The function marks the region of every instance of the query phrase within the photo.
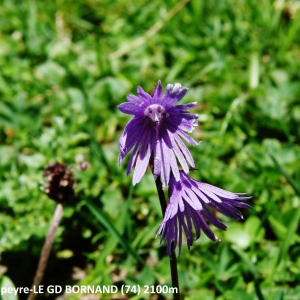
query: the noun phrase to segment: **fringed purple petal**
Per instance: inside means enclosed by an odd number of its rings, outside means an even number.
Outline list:
[[[227,229],[226,225],[225,225],[220,221],[205,207],[201,213],[207,221],[214,225],[217,229],[218,228],[222,230],[226,230]]]
[[[180,255],[182,246],[182,230],[185,234],[187,239],[187,246],[189,250],[192,245],[194,240],[194,232],[197,240],[200,236],[202,231],[213,241],[217,241],[218,239],[206,222],[207,221],[219,229],[226,230],[227,227],[219,220],[212,213],[209,209],[211,208],[219,212],[224,215],[236,220],[243,218],[242,213],[235,207],[250,208],[248,204],[239,202],[239,194],[232,193],[215,187],[211,185],[196,181],[188,177],[184,172],[180,171],[180,181],[177,181],[172,174],[169,183],[170,187],[169,191],[170,199],[163,222],[160,227],[157,234],[161,234],[161,242],[163,237],[164,238],[170,258],[177,245],[178,248],[178,256]],[[247,201],[250,197],[241,197]]]
[[[123,103],[119,105],[118,106],[119,110],[124,113],[126,114],[130,114],[135,115],[138,108],[135,104],[131,103],[126,102],[128,103]]]
[[[172,149],[169,149],[169,159],[170,165],[173,175],[178,182],[180,180],[180,176],[179,169],[177,163],[176,158]]]
[[[180,223],[179,225],[178,223],[175,218],[174,222],[175,220],[174,225],[175,225],[174,228],[173,232],[174,238],[174,250],[176,249],[178,238],[178,224],[179,226],[180,228]]]
[[[134,149],[132,153],[128,164],[127,169],[126,175],[128,176],[131,172],[133,167],[136,163],[136,159],[140,146],[141,145],[137,144]]]
[[[178,250],[178,257],[180,256],[182,245],[182,226],[179,226],[179,230],[178,235],[179,235]]]
[[[167,85],[165,93],[162,98],[162,102],[166,104],[167,105],[171,105],[176,103],[180,101],[184,96],[188,90],[188,88],[181,87],[181,85],[177,83],[173,86],[174,85],[170,84]]]
[[[187,216],[188,208],[185,213],[186,214],[184,214],[180,212],[178,215],[179,219],[179,223],[182,227],[185,233],[187,240],[187,241],[188,248],[189,250],[193,243],[193,232],[190,230],[189,230],[185,220],[184,215],[187,219]]]
[[[191,137],[186,134],[181,130],[178,130],[178,135],[179,135],[183,138],[189,143],[193,145],[198,145],[198,143],[191,138]]]
[[[176,109],[177,108],[181,109],[192,108],[198,105],[198,104],[197,102],[193,102],[191,103],[180,105],[176,105]]]
[[[185,173],[187,173],[189,172],[189,168],[183,155],[176,143],[173,136],[168,131],[170,140],[171,141],[173,150],[179,162]]]
[[[201,235],[201,227],[202,229],[201,222],[199,216],[198,214],[197,216],[197,211],[196,211],[192,209],[190,211],[192,215],[192,218],[191,218],[193,222],[195,230],[196,235],[196,239],[199,239]]]
[[[149,144],[145,143],[144,143],[142,147],[139,155],[137,158],[137,160],[133,176],[133,185],[137,184],[140,181],[144,174],[149,164],[149,161],[151,153],[151,148]]]
[[[197,121],[195,120],[192,121],[192,122],[189,120],[182,119],[180,126],[178,126],[179,129],[185,131],[189,133],[191,133],[197,125]]]
[[[240,201],[245,201],[249,200],[253,198],[253,196],[245,197],[238,197],[238,193],[237,196],[235,199],[235,200]]]
[[[175,133],[174,138],[176,141],[180,149],[184,155],[186,159],[191,166],[192,167],[194,168],[195,166],[195,164],[192,156],[190,152],[183,142],[182,141],[178,136],[178,134],[177,136]]]
[[[181,194],[190,205],[193,209],[201,211],[203,208],[201,203],[196,196],[193,191],[189,189],[185,189],[183,193]],[[184,197],[185,195],[188,197]]]
[[[133,95],[128,95],[127,98],[129,101],[139,107],[143,107],[147,106],[147,103],[142,99],[137,96]]]
[[[208,238],[209,238],[213,241],[217,240],[215,235],[208,225],[207,224],[203,219],[200,213],[197,211],[198,216],[199,218],[198,220],[200,223],[201,228]]]
[[[205,194],[201,192],[198,188],[196,188],[193,186],[192,185],[192,189],[194,192],[198,197],[200,202],[202,202],[202,201],[207,204],[210,203],[210,200],[207,198]]]
[[[214,201],[218,203],[222,202],[222,200],[216,195],[208,189],[205,187],[203,187],[202,190],[202,192],[206,194],[207,197]]]
[[[162,89],[161,81],[159,79],[158,84],[155,90],[155,92],[153,98],[154,102],[156,102],[161,103],[161,99]]]
[[[232,210],[225,207],[226,206],[219,205],[223,203],[220,203],[210,202],[208,205],[217,211],[226,216],[232,219],[236,220],[240,220],[240,217],[235,214]]]
[[[211,185],[206,183],[200,182],[198,182],[198,185],[200,189],[204,189],[209,190],[213,193],[219,196],[220,197],[222,197],[230,199],[235,199],[237,198],[237,194],[227,191],[217,187]]]
[[[166,187],[169,181],[170,175],[170,169],[171,171],[169,160],[169,149],[165,143],[164,140],[161,140],[159,144],[161,157],[161,176],[163,189]]]
[[[153,173],[155,178],[157,178],[162,172],[161,173],[162,167],[162,159],[161,148],[161,144],[157,142],[155,145],[154,152],[153,157],[154,155],[154,171]]]
[[[243,219],[243,216],[241,212],[235,207],[226,201],[221,202],[223,203],[218,204],[219,207],[222,207],[227,209],[227,210],[232,212],[237,216],[242,219]]]
[[[235,199],[236,200],[228,199],[222,199],[222,202],[225,202],[233,206],[247,209],[252,209],[252,207],[248,204],[244,203],[239,200]]]
[[[172,254],[172,241],[175,244],[176,236],[175,229],[176,226],[177,228],[177,222],[176,218],[174,218],[169,221],[169,224],[166,225],[166,229],[167,245],[167,250],[170,257]],[[173,246],[175,247],[177,245],[175,245]]]
[[[120,146],[119,165],[128,152],[132,149],[135,144],[139,144],[141,143],[141,139],[140,139],[143,133],[146,129],[146,126],[145,121],[135,117],[128,123],[121,137],[119,142]]]
[[[170,207],[168,214],[165,215],[165,219],[170,219],[172,218],[176,215],[178,211],[178,206],[176,202],[174,205],[170,204],[169,209]]]
[[[142,87],[138,86],[137,91],[138,94],[140,98],[146,102],[148,102],[150,105],[152,102],[152,98],[149,94],[144,91]]]
[[[131,130],[136,130],[144,126],[145,122],[145,119],[142,117],[138,115],[139,116],[136,116],[127,123],[123,132],[123,134],[124,136],[128,134],[130,131]]]

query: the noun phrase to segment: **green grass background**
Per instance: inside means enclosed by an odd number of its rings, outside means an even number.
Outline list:
[[[138,84],[148,91],[161,79],[164,86],[178,82],[190,89],[181,103],[197,101],[199,105],[191,112],[199,114],[199,127],[190,135],[202,143],[196,147],[189,146],[199,170],[191,173],[192,177],[234,192],[247,192],[253,196],[251,211],[243,211],[245,219],[240,223],[218,215],[228,227],[227,232],[213,229],[222,242],[214,244],[203,235],[188,252],[185,244],[178,263],[180,286],[185,299],[226,300],[237,299],[300,300],[300,238],[299,234],[300,202],[300,147],[300,8],[299,1],[269,0],[202,0],[133,1],[123,0],[33,1],[0,0],[0,242],[2,285],[8,285],[8,278],[17,286],[31,286],[40,253],[56,204],[41,193],[42,171],[49,162],[65,162],[73,166],[78,185],[76,190],[79,199],[72,205],[67,206],[57,234],[43,284],[112,285],[171,285],[166,248],[154,237],[162,217],[153,179],[149,171],[135,188],[131,186],[131,176],[125,177],[126,162],[117,167],[118,139],[129,117],[120,113],[115,106],[126,101],[126,94],[135,94]],[[76,172],[75,161],[76,154],[83,154],[91,166],[84,172]],[[127,295],[132,299],[171,299],[171,294],[137,296],[134,292]],[[55,295],[41,295],[40,299],[54,299]],[[67,299],[80,299],[78,295],[67,295]],[[102,299],[110,299],[111,295],[102,295]]]

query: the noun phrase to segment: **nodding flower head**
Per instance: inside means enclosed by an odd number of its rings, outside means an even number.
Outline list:
[[[118,106],[121,112],[133,115],[133,118],[128,122],[120,139],[120,147],[119,164],[130,151],[133,150],[127,169],[127,176],[134,168],[133,181],[134,185],[140,181],[143,176],[152,156],[153,158],[153,172],[155,177],[160,176],[164,188],[168,184],[171,171],[176,179],[178,181],[180,177],[176,159],[178,160],[184,172],[188,174],[189,170],[188,162],[191,167],[195,167],[193,159],[189,151],[182,140],[194,145],[198,145],[186,132],[190,133],[197,125],[198,115],[189,113],[188,109],[196,106],[197,102],[179,105],[174,105],[181,100],[188,90],[187,88],[183,87],[178,83],[174,85],[168,83],[165,93],[162,92],[162,86],[159,80],[158,84],[152,95],[148,94],[139,86],[137,90],[138,96],[132,95],[127,96],[129,102],[123,103]]]
[[[168,253],[170,257],[178,245],[178,256],[180,255],[182,244],[182,238],[183,230],[186,236],[188,249],[191,247],[194,241],[194,235],[198,240],[202,230],[212,241],[220,241],[207,224],[207,221],[219,229],[226,230],[227,227],[211,212],[211,209],[217,211],[230,218],[237,220],[243,219],[243,214],[236,208],[251,208],[248,204],[241,202],[253,198],[247,196],[243,193],[232,193],[206,183],[195,181],[181,171],[178,183],[172,175],[170,180],[169,189],[170,199],[164,217],[157,234],[161,234],[161,240],[165,239]]]

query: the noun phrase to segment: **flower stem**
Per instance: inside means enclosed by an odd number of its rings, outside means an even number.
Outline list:
[[[38,287],[40,284],[43,278],[46,266],[47,266],[48,259],[52,246],[55,234],[56,231],[63,213],[63,205],[60,203],[58,203],[51,223],[50,228],[43,247],[40,258],[37,270],[35,275],[31,293],[30,294],[28,298],[28,300],[33,300],[37,297],[37,293],[33,293],[37,291],[38,291]]]
[[[180,295],[179,284],[177,267],[177,263],[173,241],[172,243],[172,254],[170,260],[171,277],[172,285],[173,289],[174,287],[173,300],[180,300]],[[155,181],[158,194],[162,211],[163,217],[165,214],[166,208],[167,206],[165,196],[162,188],[162,184],[159,176]]]

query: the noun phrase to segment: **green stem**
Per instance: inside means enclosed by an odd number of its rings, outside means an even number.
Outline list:
[[[180,300],[180,295],[179,284],[177,267],[177,263],[174,246],[174,245],[172,241],[172,254],[170,259],[170,263],[171,275],[172,286],[174,289],[173,300]],[[155,181],[158,194],[162,211],[163,217],[165,214],[166,208],[167,206],[165,196],[162,188],[162,184],[159,176]]]
[[[50,228],[43,247],[40,258],[38,266],[34,280],[31,293],[29,295],[28,300],[34,300],[38,294],[34,292],[39,290],[38,289],[38,288],[42,281],[47,264],[48,260],[55,234],[56,231],[63,213],[63,205],[60,203],[58,203],[51,223]]]

